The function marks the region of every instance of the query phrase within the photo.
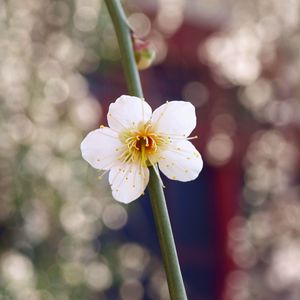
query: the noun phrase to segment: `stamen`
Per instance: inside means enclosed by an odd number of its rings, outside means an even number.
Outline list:
[[[153,125],[149,122],[148,122],[145,127],[145,131],[147,132],[152,126]]]
[[[170,140],[172,139],[175,140],[179,139],[180,140],[188,140],[197,139],[198,137],[197,135],[192,137],[187,137],[184,135],[170,134],[158,133],[160,137],[165,137]]]
[[[141,147],[141,163],[143,167],[146,167],[147,165],[147,157],[145,153],[145,147],[143,144]]]
[[[190,140],[197,139],[199,137],[197,135],[192,137],[188,137],[185,139]]]
[[[126,162],[130,161],[133,162],[140,163],[142,167],[146,167],[149,163],[149,156],[155,154],[160,148],[164,147],[169,144],[169,140],[165,137],[158,134],[152,131],[152,124],[149,122],[146,123],[135,130],[130,130],[125,132],[121,135],[121,139],[126,145],[126,149],[119,158],[122,162]]]
[[[101,180],[105,174],[106,174],[111,170],[106,170],[96,178],[99,180]]]

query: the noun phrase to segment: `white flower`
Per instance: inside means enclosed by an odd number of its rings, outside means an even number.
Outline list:
[[[152,109],[144,100],[137,97],[123,95],[110,105],[107,118],[109,127],[103,126],[89,133],[81,143],[81,150],[83,158],[95,168],[109,171],[109,181],[111,185],[113,197],[118,201],[128,203],[136,199],[144,192],[149,180],[149,173],[148,166],[158,167],[168,178],[181,181],[189,181],[195,179],[199,174],[203,166],[200,154],[190,142],[188,137],[196,125],[195,107],[190,103],[183,101],[173,101],[163,104],[152,113]]]

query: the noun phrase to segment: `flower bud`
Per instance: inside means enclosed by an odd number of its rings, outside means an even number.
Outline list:
[[[147,41],[137,37],[133,31],[131,34],[133,46],[134,53],[137,66],[139,70],[147,69],[151,64],[153,61],[155,57],[155,51],[151,44]]]

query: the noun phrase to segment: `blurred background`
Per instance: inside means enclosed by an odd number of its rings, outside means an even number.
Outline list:
[[[153,1],[129,0],[124,3],[129,22],[139,37],[149,40],[157,51],[153,67],[140,73],[146,99],[154,108],[167,100],[184,99],[196,105],[198,124],[194,133],[200,137],[195,142],[204,159],[204,169],[197,180],[187,183],[165,181],[168,206],[189,300],[300,300],[300,174],[299,170],[300,118],[300,0],[193,0],[159,0]],[[99,0],[0,0],[0,265],[0,300],[114,300],[169,299],[159,248],[149,202],[146,196],[125,207],[112,199],[107,179],[97,180],[98,173],[81,158],[79,145],[86,133],[105,123],[108,105],[126,91],[115,34],[104,3]]]

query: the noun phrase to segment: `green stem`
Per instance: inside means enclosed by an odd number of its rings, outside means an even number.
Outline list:
[[[122,8],[120,1],[114,0],[106,0],[105,2],[112,20],[116,33],[120,50],[122,63],[125,74],[128,90],[131,95],[136,96],[142,98],[143,94],[139,74],[136,65],[135,59],[132,46],[132,42],[130,33],[130,29],[128,25],[126,16]]]
[[[166,273],[170,295],[171,299],[182,300],[187,299],[184,285],[181,273],[174,240],[173,236],[165,199],[163,190],[158,177],[152,166],[150,169],[150,178],[148,188],[149,192],[158,235]]]
[[[164,194],[160,181],[153,167],[150,167],[150,178],[148,188],[154,217],[160,244],[169,290],[170,296],[172,300],[186,300],[187,298],[179,264],[175,245],[170,222]],[[105,0],[109,12],[112,19],[118,40],[121,56],[129,93],[134,96],[143,97],[143,94],[140,79],[134,56],[130,32],[122,6],[119,0]]]

